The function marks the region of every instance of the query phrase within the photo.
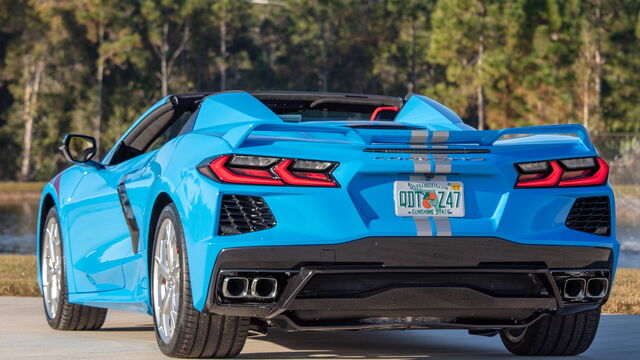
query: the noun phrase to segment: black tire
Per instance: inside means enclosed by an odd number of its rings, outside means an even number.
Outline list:
[[[76,304],[68,303],[68,290],[66,278],[66,268],[64,256],[64,252],[61,251],[61,285],[60,296],[54,318],[48,313],[43,294],[43,303],[45,316],[50,327],[57,330],[97,330],[101,328],[105,321],[107,313],[107,309],[99,308]],[[49,223],[50,219],[55,219],[59,225],[59,218],[56,208],[52,207],[48,213],[44,223],[43,228]],[[44,242],[43,241],[44,236],[41,236],[40,246],[41,252],[41,257],[44,256],[43,251]],[[63,246],[62,235],[63,234],[59,233],[60,238],[59,245],[61,250]]]
[[[529,356],[569,356],[581,354],[589,348],[595,338],[600,318],[601,308],[564,316],[551,316],[543,318],[526,328],[523,333],[506,330],[501,331],[501,339],[506,348],[513,354]]]
[[[179,303],[176,326],[167,344],[159,333],[157,321],[154,313],[154,327],[158,345],[163,354],[173,357],[200,358],[215,358],[234,357],[238,355],[244,346],[248,334],[250,318],[225,316],[201,312],[193,307],[187,257],[182,228],[176,208],[173,204],[168,204],[162,211],[157,222],[154,239],[158,239],[159,231],[164,220],[168,218],[173,222],[177,241],[181,274]],[[154,277],[152,262],[155,257],[156,247],[154,243],[150,261],[150,283]],[[150,288],[152,307],[156,311],[153,304],[154,294],[154,287],[152,282]]]

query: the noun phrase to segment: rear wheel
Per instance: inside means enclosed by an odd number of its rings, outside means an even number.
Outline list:
[[[59,330],[97,330],[103,325],[107,314],[107,309],[68,303],[68,291],[65,272],[65,266],[58,214],[55,208],[51,208],[47,215],[41,238],[40,269],[41,267],[42,291],[43,301],[48,324],[53,328]]]
[[[501,333],[501,339],[508,350],[516,355],[537,356],[565,356],[581,354],[589,348],[595,337],[599,322],[601,309],[597,309],[569,315],[545,317],[526,328],[520,329],[504,329]]]
[[[175,206],[169,203],[162,211],[157,222],[153,248],[151,270],[151,297],[157,341],[162,352],[166,355],[176,357],[206,358],[219,357],[233,357],[239,354],[243,347],[248,333],[249,318],[233,317],[203,313],[193,307],[187,257],[182,229]]]

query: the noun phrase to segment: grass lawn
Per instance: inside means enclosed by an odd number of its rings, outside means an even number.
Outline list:
[[[39,296],[36,277],[36,260],[35,256],[29,255],[0,255],[0,296]],[[617,273],[612,295],[604,308],[604,313],[627,314],[636,314],[640,315],[640,269],[619,269]]]
[[[43,188],[46,182],[0,182],[0,201],[18,201],[26,199],[38,199],[40,196]]]
[[[37,283],[36,257],[32,255],[0,255],[0,296],[39,296],[39,291]]]
[[[9,192],[35,192],[39,193],[43,188],[46,182],[0,182],[0,193]]]

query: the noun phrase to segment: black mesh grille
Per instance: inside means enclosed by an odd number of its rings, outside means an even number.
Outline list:
[[[240,195],[224,195],[222,201],[220,212],[218,231],[218,235],[234,235],[268,229],[276,225],[276,221],[268,206],[264,200],[260,197]]]
[[[578,198],[574,203],[566,220],[566,226],[572,229],[598,235],[610,235],[611,231],[610,208],[610,202],[607,196]]]

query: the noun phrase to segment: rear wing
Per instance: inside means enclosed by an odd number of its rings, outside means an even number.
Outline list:
[[[594,147],[590,140],[587,130],[582,125],[574,124],[567,124],[563,125],[552,125],[510,128],[498,130],[472,131],[453,131],[449,132],[449,137],[446,143],[471,143],[483,146],[491,146],[497,141],[506,138],[514,136],[556,135],[563,135],[576,136],[583,144],[588,149],[593,150]]]
[[[277,123],[265,121],[265,122],[246,123],[233,127],[225,133],[222,137],[232,148],[240,147],[253,132],[260,131],[278,131],[285,132],[308,133],[340,134],[344,136],[345,140],[355,144],[365,144],[365,140],[352,129],[347,127],[333,127],[327,126],[307,125],[283,123]],[[304,136],[298,139],[304,142]]]
[[[232,127],[221,136],[233,148],[239,148],[252,133],[263,131],[283,132],[282,140],[311,141],[309,135],[334,134],[342,135],[345,142],[353,144],[367,145],[384,144],[404,144],[419,145],[417,144],[491,146],[498,141],[514,137],[520,137],[542,135],[557,135],[574,136],[589,150],[593,151],[595,149],[589,138],[587,130],[582,125],[556,125],[513,128],[498,130],[462,130],[448,131],[421,129],[410,130],[351,128],[347,126],[330,126],[281,123],[265,122],[246,123]],[[287,136],[283,133],[297,133],[297,137]]]

